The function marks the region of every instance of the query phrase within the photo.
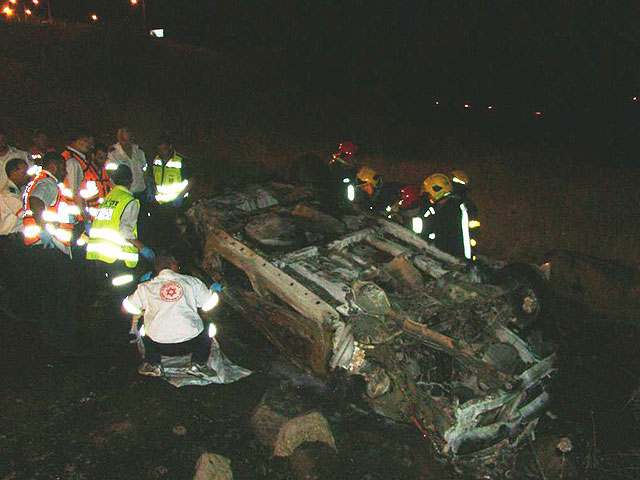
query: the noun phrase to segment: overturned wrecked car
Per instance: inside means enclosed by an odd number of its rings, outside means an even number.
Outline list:
[[[405,228],[376,215],[351,210],[335,215],[322,211],[321,193],[306,187],[269,182],[196,202],[187,213],[195,244],[201,248],[199,264],[210,273],[223,268],[228,285],[225,296],[295,364],[323,378],[363,378],[363,393],[374,412],[396,420],[414,424],[432,442],[438,454],[450,460],[458,470],[480,475],[495,473],[514,450],[531,435],[550,398],[545,385],[554,370],[554,355],[532,336],[524,333],[530,330],[530,319],[536,299],[512,295],[521,284],[507,288],[479,282],[476,270],[430,245]]]

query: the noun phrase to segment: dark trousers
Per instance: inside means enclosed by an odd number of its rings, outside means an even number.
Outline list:
[[[73,261],[57,248],[45,249],[41,246],[30,246],[29,251],[32,261],[32,283],[34,288],[30,291],[32,301],[39,302],[42,328],[42,337],[43,343],[58,350],[71,351],[77,348],[77,335],[76,322],[79,285]]]
[[[212,342],[205,327],[199,335],[189,340],[184,342],[168,344],[155,342],[147,335],[143,337],[143,341],[145,349],[145,361],[152,364],[159,364],[161,360],[161,356],[178,356],[192,354],[192,363],[205,364],[209,356]]]
[[[0,236],[0,284],[4,286],[3,302],[13,314],[17,315],[26,320],[32,321],[36,319],[37,311],[31,299],[30,270],[31,259],[29,255],[30,251],[24,243],[24,236],[20,233]]]

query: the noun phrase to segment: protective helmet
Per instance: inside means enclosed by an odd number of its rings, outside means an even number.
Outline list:
[[[434,202],[452,193],[453,189],[451,182],[447,176],[441,173],[437,173],[431,175],[424,180],[421,189],[423,193],[428,193],[430,197]]]
[[[363,166],[358,170],[357,177],[357,182],[358,186],[371,185],[375,188],[378,187],[382,179],[380,175],[376,171],[371,168],[367,166]]]
[[[452,182],[469,187],[469,177],[466,173],[466,172],[459,170],[455,170],[451,172],[451,178]]]
[[[421,187],[419,185],[415,185],[411,184],[404,187],[400,189],[401,198],[398,205],[402,208],[412,208],[422,195]]]
[[[332,155],[332,160],[331,158],[330,164],[332,164],[336,161],[347,163],[352,162],[358,150],[358,146],[353,143],[349,141],[345,141],[340,143],[338,147],[338,151]]]

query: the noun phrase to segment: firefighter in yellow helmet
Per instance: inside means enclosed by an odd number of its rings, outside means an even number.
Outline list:
[[[468,206],[464,199],[454,194],[452,183],[446,175],[440,173],[436,173],[423,180],[422,191],[428,196],[429,202],[424,208],[421,216],[413,219],[413,228],[415,232],[420,234],[426,240],[434,243],[436,247],[456,257],[472,261],[476,259],[473,250],[476,241],[471,237],[471,230]]]
[[[356,176],[355,185],[348,183],[347,190],[347,198],[358,208],[371,210],[380,213],[384,213],[386,207],[394,203],[400,189],[400,184],[393,182],[383,182],[382,176],[369,166],[363,166],[359,168]]]

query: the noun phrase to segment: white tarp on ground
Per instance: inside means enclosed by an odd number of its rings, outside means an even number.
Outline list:
[[[213,337],[212,341],[211,352],[208,361],[208,365],[217,372],[217,376],[205,377],[197,377],[186,373],[186,369],[190,366],[191,356],[187,355],[174,357],[167,357],[163,356],[161,361],[165,374],[163,378],[174,386],[179,387],[190,385],[204,386],[215,383],[220,384],[232,383],[245,377],[253,372],[233,363],[222,353],[217,341]],[[138,337],[138,348],[143,357],[144,353],[144,347],[140,337]]]

